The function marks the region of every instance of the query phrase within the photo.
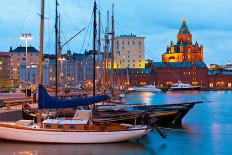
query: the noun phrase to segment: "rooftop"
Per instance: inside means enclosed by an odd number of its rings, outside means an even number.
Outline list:
[[[207,65],[203,62],[153,62],[153,66],[156,68],[164,68],[168,67],[175,68],[190,68],[194,66],[194,65],[198,68],[207,68]]]
[[[115,72],[119,74],[125,74],[130,73],[131,74],[135,73],[136,74],[147,73],[151,73],[154,71],[150,68],[145,68],[143,69],[139,68],[135,69],[137,68],[130,69],[132,68],[126,69],[128,68],[124,69],[117,69]]]
[[[0,57],[10,57],[9,52],[0,52]]]
[[[209,70],[208,73],[208,75],[232,75],[232,71],[228,70]]]
[[[20,47],[16,47],[18,48],[12,50],[12,47],[11,47],[9,52],[25,52],[26,51],[26,47],[18,46]],[[40,52],[36,49],[35,48],[35,47],[30,46],[28,47],[27,48],[28,52],[38,52],[38,53]]]

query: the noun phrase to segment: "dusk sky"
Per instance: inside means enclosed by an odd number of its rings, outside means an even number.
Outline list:
[[[161,61],[161,54],[165,52],[167,47],[171,41],[176,42],[176,36],[181,25],[182,19],[186,19],[191,32],[193,36],[193,43],[197,40],[200,44],[202,43],[204,47],[204,59],[207,64],[214,63],[223,64],[228,61],[232,61],[232,19],[231,21],[232,4],[232,0],[191,0],[193,1],[180,0],[114,0],[115,5],[116,35],[127,34],[133,33],[138,36],[142,36],[146,37],[145,41],[146,51],[146,57],[155,61]],[[40,12],[40,0],[8,0],[6,1],[1,1],[0,28],[1,37],[0,38],[0,51],[9,51],[10,45],[14,48],[20,45],[25,46],[25,42],[18,39],[21,33],[32,33],[34,39],[28,43],[39,50],[39,27],[40,19],[38,15]],[[88,27],[91,17],[93,4],[93,0],[59,0],[60,5],[61,25],[62,28],[61,39],[63,43],[84,27]],[[48,19],[45,22],[45,32],[44,53],[54,53],[54,11],[55,0],[46,0],[45,15]],[[73,52],[82,52],[86,49],[92,49],[92,36],[88,33],[84,44],[83,44],[86,33],[86,30],[74,39],[64,48],[63,52],[69,49]],[[111,10],[112,0],[97,0],[98,6],[102,14],[102,19],[101,28],[105,27],[106,23],[106,11]]]

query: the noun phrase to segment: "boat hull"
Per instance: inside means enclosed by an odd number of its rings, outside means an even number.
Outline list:
[[[153,89],[145,88],[147,89],[143,88],[134,88],[134,92],[160,92],[162,90],[158,89]]]
[[[4,124],[0,124],[0,139],[3,139],[15,141],[31,142],[40,143],[106,143],[117,142],[126,141],[134,139],[137,139],[141,137],[149,132],[149,129],[145,128],[141,128],[125,131],[111,131],[107,132],[99,131],[94,132],[88,131],[73,132],[55,131],[51,131],[35,129],[30,129],[32,128],[25,129],[10,127]]]

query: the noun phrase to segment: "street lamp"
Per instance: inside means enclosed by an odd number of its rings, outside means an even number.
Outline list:
[[[25,50],[26,55],[25,62],[25,81],[28,85],[27,71],[27,52],[28,40],[32,40],[32,36],[31,33],[27,33],[20,35],[20,39],[23,40],[25,40],[26,48],[26,52]],[[27,94],[27,90],[26,88],[26,92]]]

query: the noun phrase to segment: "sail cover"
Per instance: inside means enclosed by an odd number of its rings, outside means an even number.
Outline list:
[[[81,106],[85,106],[100,102],[104,101],[110,98],[108,97],[110,96],[104,95],[94,97],[84,98],[66,99],[59,99],[55,97],[50,96],[46,90],[43,85],[39,85],[39,97],[38,108],[41,109],[52,109],[67,108]]]

